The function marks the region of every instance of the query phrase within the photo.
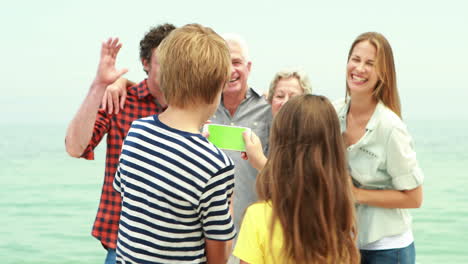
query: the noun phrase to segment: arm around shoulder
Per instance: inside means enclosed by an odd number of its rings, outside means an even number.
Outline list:
[[[127,79],[121,77],[116,81],[108,86],[107,87],[101,102],[101,108],[110,114],[113,112],[116,114],[118,114],[120,110],[124,109],[127,93],[127,89],[135,84],[135,83]]]
[[[115,65],[116,57],[122,45],[118,41],[118,39],[109,38],[106,42],[102,43],[100,59],[96,76],[86,97],[79,109],[77,113],[72,120],[68,128],[65,141],[66,149],[70,156],[75,157],[80,157],[91,139],[93,133],[94,125],[101,100],[107,86],[115,81],[127,71],[126,69],[116,70]]]

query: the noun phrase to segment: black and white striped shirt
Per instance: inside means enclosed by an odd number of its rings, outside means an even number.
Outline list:
[[[231,240],[235,235],[235,229],[229,211],[229,202],[234,186],[234,164],[230,158],[200,135],[173,129],[160,122],[156,115],[134,121],[123,144],[119,165],[115,176],[114,187],[122,196],[122,210],[119,225],[117,248],[117,263],[205,263],[205,239],[216,240]]]

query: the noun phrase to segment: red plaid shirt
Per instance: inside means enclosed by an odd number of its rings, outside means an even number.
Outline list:
[[[124,109],[120,111],[117,115],[109,114],[102,110],[99,110],[94,127],[93,135],[87,147],[82,155],[83,158],[90,160],[94,159],[94,149],[99,143],[107,132],[107,147],[105,173],[104,182],[102,190],[100,202],[93,228],[92,235],[101,241],[105,247],[115,249],[118,230],[118,225],[121,209],[121,199],[120,194],[115,191],[113,187],[114,176],[117,169],[122,145],[125,137],[131,125],[132,121],[148,116],[161,113],[164,109],[159,103],[148,91],[146,80],[127,89],[127,95]]]

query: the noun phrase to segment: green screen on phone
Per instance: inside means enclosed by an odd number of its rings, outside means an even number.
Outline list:
[[[245,151],[245,144],[243,138],[243,134],[242,136],[243,131],[249,130],[248,128],[219,125],[209,124],[207,126],[209,134],[208,140],[216,146],[221,149],[240,151]]]

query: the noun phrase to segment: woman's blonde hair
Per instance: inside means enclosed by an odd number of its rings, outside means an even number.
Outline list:
[[[264,168],[258,175],[256,187],[260,200],[271,201],[273,212],[270,230],[274,230],[275,222],[280,222],[284,236],[284,245],[282,253],[294,263],[359,263],[359,254],[356,245],[356,231],[354,205],[351,187],[351,178],[347,171],[344,143],[340,131],[339,121],[334,108],[326,97],[308,94],[295,97],[288,101],[280,110],[272,123],[268,160]]]
[[[283,79],[296,78],[298,81],[300,85],[303,90],[303,94],[309,94],[312,92],[312,88],[309,79],[307,75],[304,71],[298,70],[282,70],[278,72],[277,72],[274,77],[270,84],[268,95],[268,102],[271,104],[278,82]]]
[[[378,78],[377,84],[374,90],[373,95],[376,100],[381,101],[396,114],[402,119],[400,99],[397,88],[396,79],[396,75],[393,52],[388,40],[381,34],[376,32],[367,32],[358,36],[352,44],[348,54],[348,62],[355,46],[363,41],[367,41],[376,48],[376,61],[375,65]],[[346,83],[347,90],[346,94],[347,96],[351,93],[348,86]]]

